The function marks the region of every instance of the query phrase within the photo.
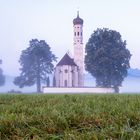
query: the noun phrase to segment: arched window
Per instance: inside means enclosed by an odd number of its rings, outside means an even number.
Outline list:
[[[82,37],[82,33],[81,31],[81,35]]]
[[[78,37],[79,36],[79,32],[77,32]]]
[[[65,69],[65,73],[68,73],[68,71],[69,70]]]
[[[76,33],[75,31],[75,35],[76,37]]]
[[[64,81],[64,86],[67,87],[67,80]]]
[[[59,82],[59,88],[61,86],[60,83],[60,79]]]
[[[72,79],[72,87],[74,87],[74,81]]]

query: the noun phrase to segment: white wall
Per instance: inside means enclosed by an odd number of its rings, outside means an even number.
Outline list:
[[[52,93],[50,94],[55,93],[67,93],[65,94],[73,93],[77,94],[78,93],[114,93],[114,89],[112,88],[62,88],[48,87],[43,87],[43,93],[48,93],[46,94]]]
[[[68,84],[67,82],[67,87],[71,87],[73,86],[72,81],[74,82],[74,86],[77,87],[78,85],[78,70],[77,66],[64,65],[62,66],[56,66],[55,72],[56,86],[57,87],[65,87],[65,80],[67,80]],[[67,70],[67,73],[64,71]],[[73,74],[72,72],[73,69]],[[61,74],[60,72],[61,70]]]

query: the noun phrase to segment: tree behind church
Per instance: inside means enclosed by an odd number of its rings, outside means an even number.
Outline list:
[[[89,39],[86,45],[86,49],[85,64],[86,70],[90,72],[96,79],[96,86],[99,87],[113,87],[115,90],[115,92],[119,92],[119,86],[123,85],[122,84],[122,82],[127,75],[127,69],[130,67],[129,62],[131,55],[128,49],[126,49],[126,41],[123,41],[119,32],[112,30],[110,30],[105,28],[103,29],[98,29],[95,31],[94,32]]]
[[[43,40],[38,41],[37,39],[34,39],[30,41],[29,47],[25,50],[22,51],[19,62],[21,66],[20,72],[21,70],[20,76],[16,77],[14,81],[14,84],[19,86],[21,88],[25,86],[31,86],[35,84],[36,82],[37,88],[37,92],[41,92],[41,82],[46,79],[43,78],[48,74],[52,73],[52,72],[54,68],[53,61],[56,61],[56,57],[55,56],[50,49],[49,45]]]

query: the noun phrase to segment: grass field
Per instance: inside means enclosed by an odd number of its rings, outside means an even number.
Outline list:
[[[86,140],[119,140],[140,140],[140,95],[120,95],[116,94],[108,95],[61,95],[20,95],[0,95],[0,139],[5,140],[23,140],[21,139],[30,140],[30,139],[37,140]]]

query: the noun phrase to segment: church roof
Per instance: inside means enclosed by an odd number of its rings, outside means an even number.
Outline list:
[[[79,16],[79,10],[77,13],[77,17],[73,20],[73,24],[76,25],[77,24],[81,24],[82,26],[83,22],[83,18],[82,20]]]
[[[57,66],[68,65],[73,66],[77,66],[75,62],[74,63],[74,59],[73,59],[66,53],[63,57],[59,62],[57,65]]]

